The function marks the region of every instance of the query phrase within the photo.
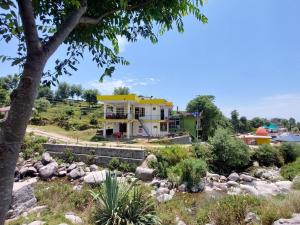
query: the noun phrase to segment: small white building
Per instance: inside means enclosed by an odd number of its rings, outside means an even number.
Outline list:
[[[141,97],[134,94],[130,94],[128,95],[107,95],[97,96],[98,101],[102,102],[104,113],[102,121],[103,123],[103,135],[105,138],[108,134],[108,127],[111,127],[109,135],[114,135],[125,136],[129,138],[137,136],[150,137],[161,137],[169,134],[169,120],[173,106],[172,102],[169,102],[164,99],[160,99]]]

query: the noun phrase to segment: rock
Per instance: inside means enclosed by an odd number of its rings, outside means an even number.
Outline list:
[[[170,190],[169,189],[164,187],[161,187],[157,189],[156,192],[157,195],[168,194],[169,194]]]
[[[63,170],[64,171],[59,171],[58,174],[59,177],[63,177],[67,175],[67,171]]]
[[[75,163],[73,163],[68,167],[67,172],[73,171],[72,170],[76,168],[77,168],[77,164]]]
[[[274,183],[276,184],[275,185],[280,189],[278,190],[282,193],[286,193],[290,191],[292,187],[293,183],[294,182],[288,181],[278,181]]]
[[[240,180],[247,182],[252,182],[254,179],[252,176],[244,174],[241,174],[240,176]]]
[[[227,180],[228,179],[224,176],[220,176],[219,182],[226,182]]]
[[[12,194],[12,199],[9,211],[8,210],[7,217],[9,219],[14,218],[21,215],[23,213],[28,211],[32,208],[36,206],[37,201],[34,195],[34,191],[32,185],[33,184],[37,182],[37,178],[32,178],[22,182],[18,182],[14,183]]]
[[[241,190],[242,190],[249,194],[254,196],[258,196],[259,194],[256,188],[252,186],[248,185],[245,185],[241,184],[240,186]]]
[[[37,206],[33,208],[28,211],[28,214],[34,213],[38,213],[48,210],[48,206],[47,205],[43,205],[41,206]]]
[[[239,185],[237,182],[233,181],[228,181],[227,184],[228,187],[238,187]]]
[[[151,155],[148,155],[145,161],[147,162],[147,167],[151,167],[153,164],[154,163],[158,162],[157,161],[157,157],[153,154],[149,154]]]
[[[37,173],[36,167],[35,169],[33,166],[29,166],[31,167],[22,167],[19,172],[22,177],[31,176],[35,176]]]
[[[78,162],[77,165],[77,167],[85,167],[85,163],[83,162]]]
[[[89,167],[91,172],[96,171],[98,170],[98,166],[94,164],[93,165],[89,165],[91,166]]]
[[[68,175],[69,178],[73,179],[77,179],[84,176],[85,174],[84,170],[80,167],[76,167],[78,168],[73,169]]]
[[[168,194],[161,194],[163,195],[159,195],[157,198],[157,201],[161,203],[161,202],[165,202],[169,201],[174,197],[172,195]]]
[[[29,225],[42,225],[46,223],[42,221],[41,221],[35,221],[28,224]]]
[[[66,213],[65,216],[65,218],[71,222],[71,223],[76,224],[81,224],[83,223],[82,219],[74,214],[75,213],[69,212],[71,213]]]
[[[82,189],[82,185],[75,185],[73,188],[74,191],[81,191]]]
[[[238,181],[240,178],[238,174],[236,173],[232,173],[228,176],[228,180],[231,181]]]
[[[87,172],[85,173],[91,172],[89,167],[85,167],[84,171]]]
[[[178,187],[178,189],[181,193],[182,192],[186,192],[187,190],[187,183],[184,183],[182,184]]]
[[[192,187],[190,191],[193,193],[195,193],[202,192],[205,188],[205,183],[204,182],[200,182],[199,184]]]
[[[47,164],[47,165],[40,168],[38,172],[39,172],[40,177],[45,180],[48,179],[57,174],[57,172],[58,166],[56,162],[54,162]]]
[[[300,214],[294,214],[292,218],[288,219],[280,219],[274,222],[273,225],[299,225],[300,223]]]
[[[53,159],[48,152],[46,152],[42,154],[42,164],[45,165],[50,164],[48,163],[52,162]]]
[[[259,167],[259,163],[256,161],[253,162],[253,167]]]
[[[85,176],[83,180],[84,180],[85,183],[90,184],[99,184],[105,181],[106,177],[106,171],[104,170],[100,171],[91,172]]]
[[[161,186],[160,183],[161,185],[161,180],[155,179],[153,179],[150,184],[152,186],[160,187]]]
[[[213,181],[219,181],[220,177],[220,175],[207,172],[206,178],[208,178],[208,180]]]
[[[34,163],[34,167],[38,170],[44,166],[41,161],[37,161],[39,162]]]
[[[245,217],[245,220],[243,220],[247,223],[255,224],[259,224],[260,220],[259,216],[256,214],[252,212],[248,212]]]
[[[219,189],[223,191],[227,191],[228,189],[227,184],[226,183],[222,183],[214,182],[213,185]],[[233,182],[232,180],[231,182]]]
[[[175,221],[176,221],[176,225],[186,225],[186,223],[184,223],[177,215]]]
[[[274,196],[280,193],[280,191],[278,187],[273,183],[272,183],[265,181],[261,180],[259,181],[254,181],[253,183],[260,196]]]
[[[135,172],[135,176],[139,179],[143,181],[151,181],[154,177],[154,170],[149,168],[139,167],[137,167]]]

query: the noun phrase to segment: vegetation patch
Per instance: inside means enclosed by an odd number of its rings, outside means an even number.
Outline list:
[[[280,172],[281,174],[285,179],[292,180],[298,175],[300,175],[300,156],[296,161],[285,165],[285,166],[282,167]]]

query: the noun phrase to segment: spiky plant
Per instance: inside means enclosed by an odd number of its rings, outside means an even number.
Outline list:
[[[152,202],[151,198],[146,196],[135,183],[128,185],[120,185],[117,181],[117,176],[107,171],[106,178],[103,188],[99,191],[91,192],[96,202],[98,203],[94,213],[95,223],[98,225],[160,225],[161,223],[159,219],[156,215],[154,203]]]

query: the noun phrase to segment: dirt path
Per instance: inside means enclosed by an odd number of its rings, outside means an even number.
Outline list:
[[[37,128],[29,127],[28,126],[26,132],[30,133],[31,132],[37,135],[49,138],[54,140],[60,143],[60,142],[68,144],[88,145],[89,146],[105,146],[103,145],[110,147],[124,147],[135,148],[139,148],[139,149],[148,147],[149,148],[154,148],[163,147],[161,146],[148,143],[128,144],[119,142],[107,141],[103,141],[95,142],[78,140],[73,138],[68,137],[64,135],[59,134],[52,132],[44,131]]]

